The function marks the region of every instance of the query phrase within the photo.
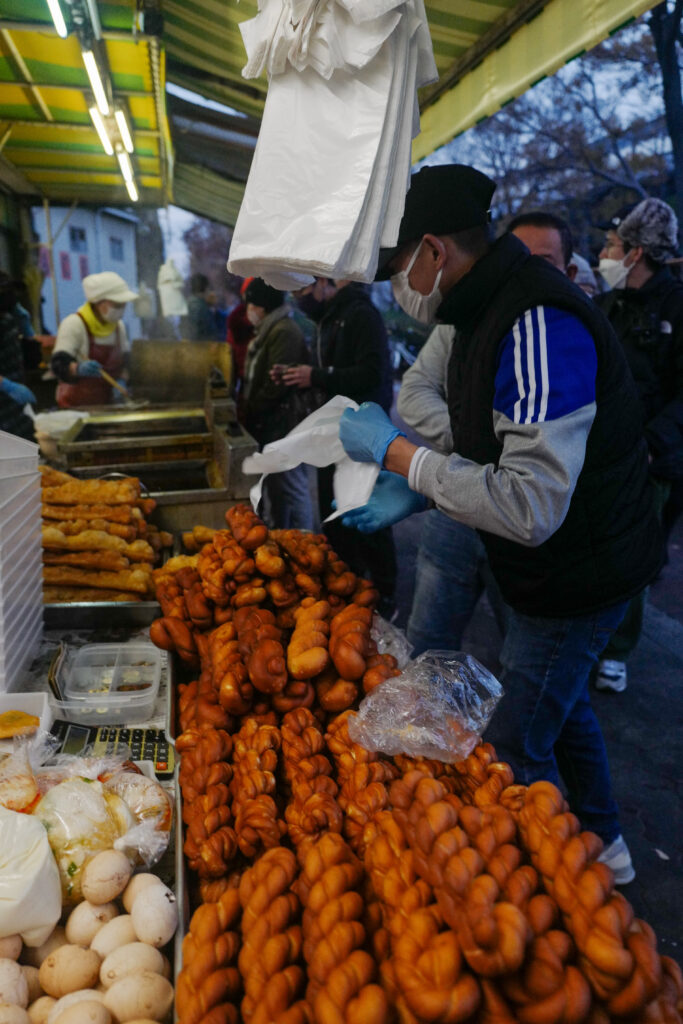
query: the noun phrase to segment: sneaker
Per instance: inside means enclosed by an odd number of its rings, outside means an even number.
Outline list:
[[[629,850],[622,835],[620,835],[609,845],[604,848],[598,859],[612,869],[616,885],[626,885],[634,880],[635,874]]]
[[[621,693],[627,688],[627,671],[625,663],[619,661],[604,659],[599,662],[597,675],[595,681],[595,687],[599,690]]]

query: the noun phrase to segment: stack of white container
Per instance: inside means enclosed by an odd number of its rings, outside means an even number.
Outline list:
[[[25,669],[37,654],[42,639],[43,623],[41,545],[41,489],[38,465],[38,446],[19,437],[0,431],[0,691],[7,691],[18,684]]]

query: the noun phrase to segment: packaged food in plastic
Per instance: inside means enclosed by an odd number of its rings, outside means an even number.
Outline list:
[[[387,679],[368,694],[361,703],[358,713],[349,720],[349,734],[353,740],[371,751],[380,751],[392,755],[401,753],[449,762],[461,761],[473,750],[489,722],[496,706],[503,694],[502,686],[492,674],[472,656],[461,652],[427,651],[407,666],[399,676]]]
[[[62,907],[62,899],[59,874],[48,840],[45,828],[35,817],[0,807],[0,938],[19,933],[28,946],[38,946],[45,942],[60,918]]]
[[[30,811],[38,796],[38,788],[34,773],[29,756],[29,743],[25,740],[15,740],[13,752],[9,754],[0,755],[0,805],[8,809],[16,811]]]
[[[86,860],[99,851],[112,848],[116,840],[127,833],[135,823],[134,817],[123,800],[116,793],[106,793],[101,782],[72,778],[59,783],[47,791],[33,812],[46,828],[50,845],[57,863],[65,903],[73,903],[81,899],[81,871]]]
[[[114,794],[121,798],[132,813],[135,823],[126,833],[114,842],[114,848],[125,852],[134,864],[150,866],[160,858],[168,845],[173,815],[173,805],[170,797],[159,783],[138,772],[122,770],[115,773],[103,782],[105,792]]]
[[[379,654],[389,654],[396,658],[399,667],[402,668],[408,664],[412,650],[412,645],[401,629],[376,613],[373,617],[371,629],[371,638],[375,642]]]

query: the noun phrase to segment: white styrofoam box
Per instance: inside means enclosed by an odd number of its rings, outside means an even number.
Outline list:
[[[18,589],[18,581],[27,581],[31,578],[36,579],[42,579],[42,550],[39,546],[36,550],[30,550],[23,554],[21,558],[13,561],[7,560],[4,564],[0,559],[0,624],[3,615],[12,610],[10,604],[12,597],[12,593]],[[21,587],[21,582],[19,582],[19,590]]]
[[[6,559],[15,560],[17,556],[17,551],[20,546],[41,544],[41,499],[40,488],[31,490],[23,504],[3,520],[0,538],[0,568]]]
[[[0,479],[23,476],[27,474],[38,474],[39,446],[35,443],[0,430]]]
[[[17,516],[35,518],[40,523],[41,488],[39,476],[37,475],[16,478],[0,479],[0,542],[13,533],[16,529],[18,522]]]
[[[8,691],[20,684],[24,671],[38,654],[41,646],[43,629],[42,608],[39,614],[27,624],[21,635],[18,635],[11,649],[5,651],[4,658],[0,656],[0,691]]]
[[[12,710],[34,715],[40,719],[39,731],[49,732],[53,721],[53,713],[46,692],[32,691],[28,692],[0,693],[0,713]],[[12,753],[14,744],[11,738],[0,741],[0,753]],[[35,738],[40,742],[39,738]]]
[[[38,631],[42,636],[43,608],[36,605],[28,614],[19,627],[6,636],[0,650],[0,665],[7,663],[17,656],[26,642]]]
[[[16,710],[39,717],[41,729],[49,730],[53,721],[53,714],[50,705],[47,692],[41,691],[31,691],[29,692],[17,692],[11,695],[7,694],[0,694],[0,713],[11,710]]]
[[[21,591],[19,598],[8,614],[0,618],[0,656],[8,648],[13,646],[15,636],[21,632],[25,623],[36,618],[37,609],[43,609],[42,581],[39,579],[28,584],[25,589]]]
[[[39,594],[42,601],[42,565],[40,560],[35,560],[25,563],[24,569],[1,595],[0,608],[0,635],[6,632],[8,626],[21,625],[21,615],[26,615],[37,602],[37,598]]]

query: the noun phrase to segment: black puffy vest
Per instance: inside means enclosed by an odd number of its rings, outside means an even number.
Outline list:
[[[532,616],[563,617],[587,614],[635,596],[654,578],[662,563],[663,553],[653,494],[648,477],[647,448],[643,435],[638,395],[621,348],[609,324],[591,300],[545,260],[530,256],[525,246],[512,235],[504,235],[448,294],[438,311],[439,318],[458,329],[458,344],[454,346],[448,373],[449,406],[456,453],[480,464],[498,464],[502,449],[493,430],[493,401],[500,343],[522,312],[539,305],[564,309],[581,319],[593,336],[597,353],[596,414],[587,442],[585,460],[564,522],[548,540],[536,547],[527,547],[480,530],[494,574],[507,602],[518,611]]]

